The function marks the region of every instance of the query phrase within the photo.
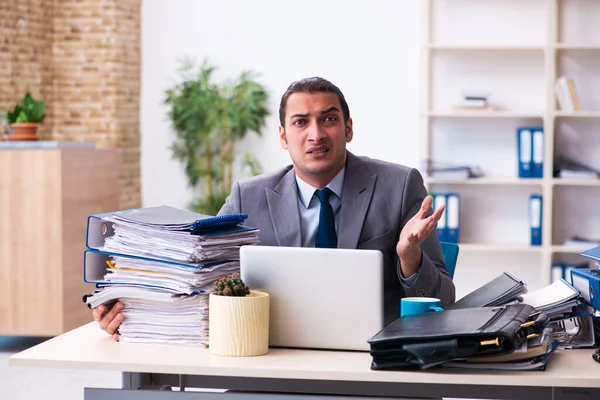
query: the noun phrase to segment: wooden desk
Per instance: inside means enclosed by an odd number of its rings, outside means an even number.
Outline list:
[[[227,395],[216,399],[269,398],[268,392],[296,394],[306,398],[316,398],[322,395],[384,397],[439,397],[537,399],[600,399],[600,365],[591,359],[592,350],[559,350],[550,361],[547,371],[473,371],[450,369],[440,369],[425,371],[370,371],[371,357],[368,353],[282,349],[271,349],[266,356],[239,358],[212,355],[206,349],[180,346],[133,344],[115,342],[95,324],[91,323],[12,356],[9,360],[9,366],[31,366],[57,368],[124,371],[124,390],[112,389],[85,389],[86,400],[106,398],[115,399],[170,399],[182,399],[198,393],[183,391],[134,390],[165,384],[175,386],[232,389]],[[206,399],[224,394],[205,393]]]
[[[95,149],[93,143],[47,142],[1,142],[0,147],[0,335],[21,336],[55,336],[92,321],[92,314],[82,306],[81,296],[93,289],[92,285],[84,283],[82,276],[83,253],[85,246],[87,215],[117,210],[119,197],[118,170],[118,149]]]

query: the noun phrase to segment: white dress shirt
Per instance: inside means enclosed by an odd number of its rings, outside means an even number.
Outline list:
[[[296,180],[298,188],[298,198],[300,215],[301,235],[301,243],[302,247],[315,247],[315,239],[319,224],[320,202],[315,193],[315,190],[324,188],[317,188],[305,182],[296,174]],[[336,232],[338,232],[339,226],[339,219],[345,171],[345,166],[332,180],[326,187],[334,193],[328,198],[334,213]]]

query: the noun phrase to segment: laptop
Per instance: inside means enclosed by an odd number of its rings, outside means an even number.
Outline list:
[[[273,347],[281,347],[369,351],[367,340],[384,328],[383,307],[383,254],[378,250],[369,250],[257,246],[242,246],[240,250],[240,276],[250,289],[267,292],[270,296],[269,345]]]

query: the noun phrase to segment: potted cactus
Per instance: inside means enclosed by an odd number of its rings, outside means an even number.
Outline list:
[[[209,297],[209,351],[214,354],[229,356],[254,356],[263,355],[268,352],[269,330],[269,295],[263,292],[250,290],[241,279],[238,272],[216,280],[213,290]]]

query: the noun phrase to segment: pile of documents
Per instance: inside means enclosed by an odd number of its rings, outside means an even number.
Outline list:
[[[596,261],[596,268],[577,268],[570,271],[569,281],[560,279],[545,287],[529,292],[525,283],[508,272],[503,273],[457,301],[442,312],[427,313],[399,318],[369,340],[373,359],[371,368],[375,370],[417,368],[425,369],[437,366],[452,368],[496,370],[545,370],[549,361],[557,350],[563,349],[596,347],[600,336],[600,323],[598,317],[600,306],[600,296],[593,295],[600,292],[600,246],[580,254]]]
[[[597,342],[598,321],[594,314],[594,309],[581,289],[563,279],[558,279],[549,285],[537,290],[519,294],[516,298],[510,295],[506,298],[513,298],[512,304],[518,303],[530,305],[537,313],[545,315],[547,323],[541,335],[530,337],[511,353],[500,357],[471,358],[464,361],[449,363],[444,366],[451,367],[474,368],[480,369],[519,370],[545,369],[548,361],[557,349],[586,348],[595,347]],[[489,283],[485,291],[493,296],[494,291],[490,286],[503,287],[509,292],[514,292],[514,284],[503,278],[505,283],[501,285]],[[587,290],[588,282],[580,287]],[[502,289],[495,293],[501,293]]]
[[[244,226],[245,214],[232,214],[213,217],[165,206],[159,206],[90,216],[88,220],[84,270],[85,282],[96,284],[97,290],[83,298],[91,309],[103,304],[110,305],[118,301],[122,302],[124,319],[119,328],[119,339],[126,342],[195,344],[206,346],[208,342],[208,297],[214,282],[220,278],[239,271],[239,248],[244,245],[256,245],[259,241],[259,230]]]

